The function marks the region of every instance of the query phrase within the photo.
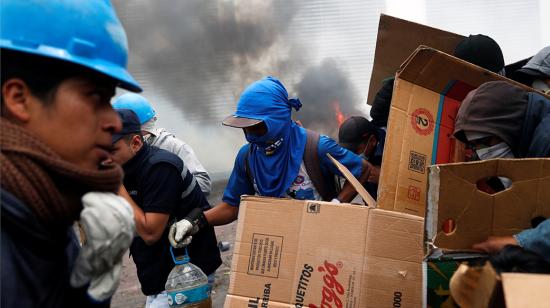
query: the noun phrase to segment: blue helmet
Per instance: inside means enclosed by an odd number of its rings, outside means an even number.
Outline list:
[[[101,73],[118,81],[120,87],[136,92],[141,92],[140,86],[127,70],[128,48],[126,34],[109,1],[87,1],[65,0],[50,1],[40,0],[2,0],[1,5],[0,47],[7,49],[43,56],[50,57],[81,65]]]
[[[130,109],[136,113],[142,125],[148,121],[156,115],[156,113],[152,106],[145,97],[137,94],[131,93],[126,93],[116,98],[112,104],[114,109]]]

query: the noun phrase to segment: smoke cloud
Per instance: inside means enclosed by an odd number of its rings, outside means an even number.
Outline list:
[[[154,87],[167,94],[171,102],[195,119],[209,117],[214,113],[225,113],[222,102],[239,94],[234,92],[266,74],[285,74],[285,70],[290,67],[289,61],[300,61],[295,56],[300,53],[289,50],[289,46],[281,41],[297,9],[295,1],[284,1],[285,6],[277,5],[270,1],[215,1],[193,0],[179,1],[165,0],[143,1],[115,1],[128,35],[131,51],[131,67],[140,72],[145,72],[154,83]],[[290,60],[282,55],[292,53],[295,59]]]
[[[294,87],[304,107],[294,116],[306,127],[333,137],[337,136],[339,125],[338,120],[338,112],[341,117],[346,117],[359,112],[355,107],[358,100],[354,86],[345,73],[334,59],[326,59],[320,65],[309,68],[304,74],[302,80]]]
[[[360,103],[351,82],[336,60],[325,60],[320,62],[310,55],[315,49],[315,32],[294,20],[309,1],[287,0],[283,1],[225,0],[210,1],[198,0],[173,1],[169,0],[112,0],[128,36],[130,51],[130,70],[144,88],[144,94],[157,108],[160,126],[164,127],[192,146],[201,161],[209,171],[226,172],[232,168],[235,155],[245,141],[241,131],[221,126],[221,120],[233,112],[240,93],[249,84],[267,75],[277,76],[291,93],[297,94],[303,103],[303,109],[294,114],[305,126],[331,136],[336,136],[338,127],[334,107],[337,101],[343,114],[348,116],[353,110],[353,106]],[[306,31],[308,36],[301,35],[302,31]]]

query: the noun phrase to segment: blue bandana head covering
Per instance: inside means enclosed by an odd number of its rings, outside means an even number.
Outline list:
[[[288,94],[282,83],[276,78],[270,76],[253,83],[242,92],[234,116],[259,120],[263,121],[267,128],[267,133],[261,136],[244,133],[246,138],[250,143],[251,151],[249,156],[250,168],[255,180],[258,191],[262,196],[280,197],[284,195],[296,177],[303,159],[306,140],[306,131],[291,120],[291,108],[299,110],[301,103],[297,98],[288,99]]]

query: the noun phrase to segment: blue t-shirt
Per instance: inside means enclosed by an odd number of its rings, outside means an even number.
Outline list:
[[[329,137],[321,135],[319,140],[318,147],[318,155],[320,160],[322,173],[325,178],[336,175],[343,176],[336,166],[330,160],[326,154],[328,153],[338,161],[348,168],[355,177],[359,178],[362,172],[362,158],[342,147]],[[224,193],[222,200],[232,206],[239,206],[241,195],[254,195],[256,192],[246,173],[244,160],[249,149],[249,145],[245,144],[238,152],[233,169]],[[272,170],[266,170],[266,172],[272,172]],[[278,196],[269,196],[272,197],[280,197]]]

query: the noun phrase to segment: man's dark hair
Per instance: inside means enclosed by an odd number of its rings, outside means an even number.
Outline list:
[[[63,81],[69,78],[79,76],[84,76],[100,80],[104,80],[108,78],[85,67],[68,62],[48,57],[41,56],[5,49],[1,49],[1,68],[0,77],[2,86],[10,79],[17,78],[22,79],[27,85],[33,95],[37,97],[47,105],[52,102],[58,87]],[[2,95],[1,100],[2,104],[4,99]]]
[[[340,127],[338,137],[340,145],[349,150],[356,152],[358,147],[361,143],[366,142],[370,136],[374,136],[377,140],[379,139],[377,133],[375,126],[369,121],[366,118],[358,116],[352,116],[342,123]]]
[[[145,142],[143,137],[141,133],[133,133],[126,135],[121,138],[125,141],[125,143],[129,144],[131,140],[132,140],[134,136],[139,136],[141,141],[144,142]]]

